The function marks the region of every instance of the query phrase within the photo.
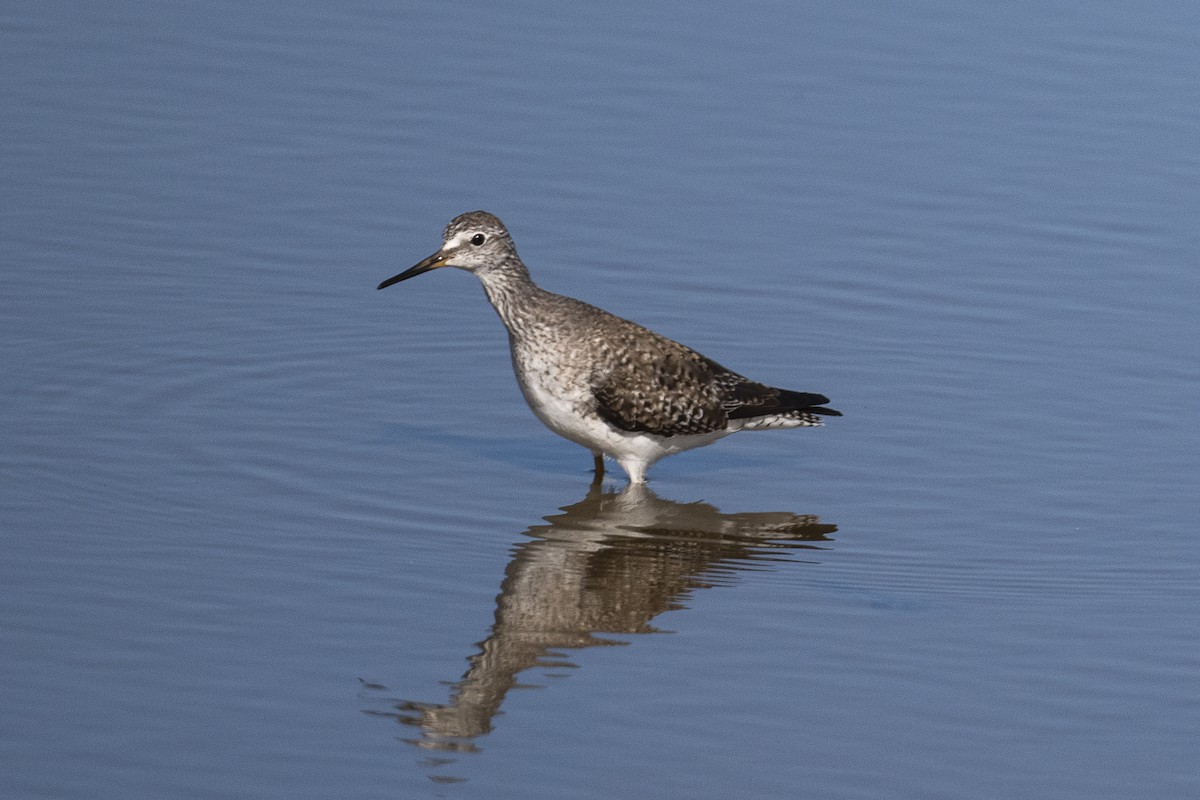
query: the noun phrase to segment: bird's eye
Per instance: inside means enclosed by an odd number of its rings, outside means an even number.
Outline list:
[[[477,246],[481,246],[486,240],[485,235],[481,233],[477,233],[470,240],[472,245]]]

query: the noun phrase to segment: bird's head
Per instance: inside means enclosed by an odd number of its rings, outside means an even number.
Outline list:
[[[377,288],[381,289],[440,267],[454,267],[473,272],[483,271],[501,264],[516,256],[515,247],[503,223],[496,216],[484,211],[475,211],[460,215],[450,222],[443,233],[443,244],[439,250],[410,268],[382,282]]]

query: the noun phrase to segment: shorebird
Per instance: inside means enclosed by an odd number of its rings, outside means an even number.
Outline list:
[[[412,267],[380,283],[378,290],[441,267],[455,267],[475,274],[508,332],[513,365],[520,389],[535,415],[554,432],[592,451],[597,482],[604,474],[604,455],[616,460],[633,484],[644,483],[647,468],[665,456],[703,446],[738,431],[821,426],[821,416],[841,416],[822,394],[777,389],[748,379],[689,348],[637,324],[576,299],[548,292],[533,281],[503,223],[491,213],[476,211],[459,215],[445,229],[441,249]]]

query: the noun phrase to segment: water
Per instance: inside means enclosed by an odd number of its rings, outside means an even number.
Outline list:
[[[1197,316],[1200,191],[1200,20],[1191,4],[985,7],[927,1],[874,8],[492,5],[136,4],[8,4],[0,15],[2,212],[0,306],[4,425],[0,432],[0,793],[7,797],[927,797],[1185,798],[1200,792],[1194,733],[1200,726]],[[649,494],[589,489],[590,455],[540,428],[512,381],[503,333],[472,277],[448,269],[379,293],[373,286],[433,251],[449,218],[477,207],[500,214],[538,281],[659,329],[755,379],[829,395],[846,416],[819,430],[740,435],[654,466]]]

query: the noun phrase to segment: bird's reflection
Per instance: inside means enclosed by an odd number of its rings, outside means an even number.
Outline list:
[[[532,539],[516,547],[502,582],[491,633],[480,645],[463,677],[451,685],[449,703],[437,704],[383,698],[384,686],[364,683],[369,702],[387,703],[385,708],[365,710],[368,714],[391,717],[420,731],[406,740],[422,748],[455,752],[474,751],[478,737],[488,733],[508,691],[518,685],[518,675],[531,667],[570,667],[562,650],[625,643],[608,635],[656,632],[650,621],[661,612],[679,608],[693,590],[731,582],[739,570],[798,560],[797,549],[820,549],[837,526],[820,523],[816,517],[782,512],[724,514],[706,502],[678,503],[660,498],[643,486],[630,486],[619,492],[607,492],[594,485],[585,498],[527,530]]]

